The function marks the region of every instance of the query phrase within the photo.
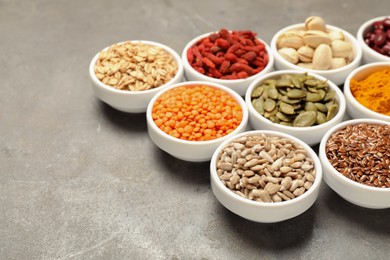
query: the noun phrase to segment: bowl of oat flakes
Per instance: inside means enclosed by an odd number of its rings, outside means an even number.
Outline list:
[[[382,120],[374,119],[354,119],[339,124],[331,128],[324,136],[320,144],[319,153],[324,172],[324,180],[328,186],[343,198],[351,203],[362,207],[376,209],[390,208],[390,123]]]
[[[127,41],[113,44],[105,48],[96,54],[91,61],[89,67],[89,73],[95,95],[101,100],[117,110],[130,113],[141,113],[146,112],[147,105],[153,96],[160,90],[173,84],[181,82],[183,78],[183,66],[180,57],[174,50],[167,46],[157,42],[138,40],[140,41]]]
[[[210,167],[210,177],[212,190],[219,202],[235,214],[252,221],[266,223],[280,222],[300,215],[311,207],[317,199],[322,178],[322,168],[318,156],[306,143],[290,135],[275,131],[259,130],[244,132],[231,137],[223,142],[216,150],[211,160]]]

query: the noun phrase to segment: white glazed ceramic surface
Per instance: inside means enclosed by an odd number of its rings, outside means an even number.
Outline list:
[[[384,69],[390,69],[390,62],[376,62],[361,66],[354,70],[347,78],[344,85],[344,94],[346,101],[346,109],[348,115],[352,118],[358,119],[359,118],[371,118],[375,119],[384,120],[390,122],[390,116],[385,115],[371,110],[359,103],[351,93],[350,84],[351,79],[354,79],[358,81],[364,80],[366,78],[371,74],[379,70]]]
[[[318,157],[314,151],[306,144],[300,140],[292,136],[279,132],[271,131],[253,130],[255,131],[244,132],[225,140],[215,151],[211,160],[210,167],[210,174],[211,186],[214,194],[221,204],[234,213],[242,217],[253,221],[265,223],[270,223],[283,221],[292,218],[301,214],[311,207],[316,200],[318,195],[320,186],[322,179],[322,168]],[[287,138],[303,146],[305,150],[307,150],[309,157],[313,159],[316,175],[315,180],[311,188],[302,195],[289,201],[286,201],[274,203],[266,203],[254,201],[244,198],[236,194],[229,189],[222,183],[217,174],[216,167],[218,156],[221,151],[225,146],[237,137],[258,135],[263,134],[270,136],[277,136]]]
[[[166,88],[153,97],[148,106],[146,114],[147,118],[147,125],[148,133],[152,141],[161,149],[175,157],[182,160],[196,162],[209,161],[218,145],[231,136],[241,132],[245,131],[248,121],[248,110],[244,100],[234,91],[222,85],[214,83],[198,81],[193,81],[191,82],[185,82],[173,85]],[[204,141],[188,141],[173,137],[159,129],[152,118],[152,112],[153,106],[158,97],[164,93],[174,88],[182,86],[195,86],[198,85],[204,85],[220,89],[230,94],[241,106],[243,113],[243,117],[241,122],[237,128],[229,134],[214,140]]]
[[[139,40],[141,41],[130,41],[138,44],[138,42],[149,45],[157,46],[165,50],[173,56],[178,66],[178,70],[176,74],[173,79],[164,85],[159,87],[148,90],[142,91],[131,91],[119,90],[105,84],[100,81],[96,76],[94,71],[94,67],[98,58],[99,53],[96,54],[90,63],[89,70],[89,74],[92,81],[93,90],[95,94],[98,98],[112,107],[120,111],[131,113],[144,113],[151,98],[162,89],[173,84],[179,83],[183,80],[183,76],[184,72],[183,65],[180,57],[174,50],[169,47],[159,43],[148,41]],[[107,47],[103,50],[105,50],[109,47]]]
[[[245,98],[249,113],[249,121],[250,125],[253,129],[264,130],[271,130],[286,133],[300,139],[309,145],[319,144],[323,136],[331,127],[341,122],[342,122],[346,109],[346,102],[342,92],[335,84],[328,80],[329,87],[336,92],[336,99],[339,106],[339,110],[335,116],[329,121],[320,125],[318,125],[307,127],[297,127],[285,126],[280,124],[274,123],[258,113],[253,106],[251,100],[251,94],[258,85],[265,80],[271,78],[275,78],[284,74],[300,74],[304,72],[296,70],[282,70],[280,71],[275,71],[262,76],[254,81],[248,88]],[[313,73],[308,72],[308,75],[311,75],[321,80],[326,80],[325,78]]]
[[[361,47],[363,52],[362,59],[363,63],[382,62],[390,62],[390,57],[388,57],[377,52],[368,46],[364,41],[364,35],[372,26],[374,22],[382,20],[390,16],[380,16],[382,17],[377,17],[369,20],[362,24],[359,28],[357,33],[357,37],[356,37]]]
[[[362,50],[359,44],[355,38],[351,34],[346,31],[339,28],[331,25],[327,25],[327,29],[331,31],[336,30],[341,31],[344,35],[348,42],[352,44],[354,54],[354,58],[352,62],[343,67],[337,69],[329,70],[312,70],[300,67],[294,64],[289,62],[280,55],[277,48],[276,44],[279,37],[284,33],[288,31],[304,29],[304,25],[303,23],[297,24],[286,27],[277,32],[272,39],[271,44],[271,48],[273,52],[275,59],[275,69],[280,70],[292,69],[301,70],[317,74],[324,77],[328,79],[337,85],[342,85],[350,72],[359,66],[361,61],[362,55]]]
[[[257,78],[269,72],[273,71],[274,62],[274,58],[271,49],[267,43],[258,38],[266,47],[266,51],[269,57],[268,63],[264,69],[260,72],[250,77],[244,79],[230,80],[226,80],[209,77],[198,72],[194,69],[192,67],[189,63],[187,57],[187,53],[188,49],[194,45],[199,41],[204,38],[208,37],[211,33],[211,32],[199,36],[190,41],[184,48],[182,54],[182,58],[184,69],[185,76],[187,80],[192,81],[206,81],[223,85],[228,87],[237,92],[239,95],[244,96],[247,88],[250,84],[253,81]]]
[[[332,134],[348,125],[354,125],[362,123],[369,123],[390,125],[390,123],[381,120],[371,119],[355,119],[353,120],[345,121],[333,127],[324,135],[319,148],[319,155],[324,171],[323,177],[328,186],[346,200],[356,205],[367,208],[377,209],[390,208],[390,188],[380,188],[372,187],[353,181],[339,173],[330,163],[326,156],[325,149],[328,140]]]

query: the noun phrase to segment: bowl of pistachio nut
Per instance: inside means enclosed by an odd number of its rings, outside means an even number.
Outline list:
[[[318,74],[330,80],[337,85],[343,84],[349,73],[359,66],[362,58],[362,49],[355,37],[348,32],[340,28],[326,24],[323,18],[316,16],[310,16],[303,23],[287,26],[276,33],[272,39],[271,44],[275,59],[275,66],[277,70],[290,69],[299,69]]]
[[[343,94],[337,85],[323,77],[313,73],[296,70],[282,70],[267,74],[253,82],[248,88],[245,97],[249,112],[249,124],[253,129],[264,130],[272,130],[286,133],[298,138],[310,145],[314,145],[319,143],[324,133],[333,126],[342,121],[346,110],[346,102]]]

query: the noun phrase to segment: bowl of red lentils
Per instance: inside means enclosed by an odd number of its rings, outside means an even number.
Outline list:
[[[257,37],[256,33],[248,30],[242,31],[231,31],[224,29],[219,30],[221,31],[208,33],[199,36],[190,41],[184,48],[182,54],[182,58],[184,69],[186,79],[190,81],[206,81],[223,85],[228,87],[237,92],[239,95],[244,96],[247,88],[253,80],[262,75],[273,70],[274,60],[270,47],[263,41]]]
[[[355,37],[348,32],[338,27],[326,24],[322,17],[314,16],[310,16],[305,21],[305,23],[301,23],[288,26],[278,31],[273,37],[270,45],[275,58],[275,67],[277,70],[292,69],[297,69],[318,74],[328,79],[338,85],[342,85],[349,73],[360,65],[362,56],[362,49]]]
[[[113,44],[105,48],[96,54],[91,61],[89,67],[89,73],[95,95],[101,100],[117,110],[130,113],[144,113],[151,98],[160,90],[168,86],[182,81],[183,77],[183,65],[180,57],[174,50],[167,46],[160,43],[148,41],[126,41],[119,43]]]
[[[225,86],[214,83],[198,81],[186,82],[173,85],[166,88],[161,91],[151,99],[146,112],[148,133],[152,141],[161,149],[173,156],[181,160],[197,162],[208,161],[211,159],[213,153],[219,144],[229,137],[245,130],[247,126],[248,118],[248,111],[244,101],[236,92]]]
[[[359,28],[357,34],[357,39],[361,46],[363,51],[363,56],[362,58],[364,63],[379,62],[390,62],[390,16],[383,16],[379,17],[373,18],[363,23]]]
[[[390,208],[390,123],[382,120],[370,119],[353,119],[339,124],[330,129],[324,136],[319,149],[319,154],[324,172],[324,181],[337,193],[346,200],[356,205],[367,208],[377,209]]]
[[[334,83],[319,75],[313,73],[296,70],[282,70],[269,73],[262,76],[255,80],[248,88],[245,98],[249,113],[249,124],[253,129],[278,131],[289,134],[300,139],[309,145],[314,145],[320,143],[323,135],[333,126],[343,121],[346,109],[346,102],[342,92]]]
[[[370,63],[357,68],[348,76],[345,82],[343,91],[347,104],[347,114],[352,118],[370,118],[384,120],[390,122],[390,62],[373,62],[375,63]]]
[[[275,131],[257,130],[238,134],[224,141],[216,150],[211,160],[210,167],[210,177],[212,190],[219,202],[232,212],[251,221],[267,223],[278,222],[292,218],[301,214],[310,208],[316,202],[322,180],[322,168],[318,156],[306,143],[290,135]]]

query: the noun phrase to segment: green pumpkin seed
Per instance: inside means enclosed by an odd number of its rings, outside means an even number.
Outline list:
[[[266,111],[264,114],[264,115],[266,118],[270,118],[272,116],[276,115],[278,111],[278,108],[276,107],[275,106],[274,110],[270,111],[271,112]]]
[[[283,78],[279,78],[281,79],[277,79],[275,85],[277,87],[288,87],[293,86],[291,81],[289,79]]]
[[[320,94],[318,93],[314,93],[308,92],[306,95],[306,101],[312,102],[316,102],[321,100],[322,99]]]
[[[324,104],[316,102],[315,104],[314,102],[314,104],[318,111],[320,111],[324,113],[327,113],[328,111],[328,109]]]
[[[277,99],[279,94],[277,89],[275,88],[271,88],[269,89],[268,89],[267,93],[269,98],[273,99]]]
[[[301,89],[303,85],[301,81],[296,77],[292,77],[291,81],[294,86],[295,87],[300,89],[300,87]]]
[[[335,104],[335,100],[331,99],[333,100],[328,101],[330,102],[325,103],[325,105],[328,109],[328,111],[330,107]]]
[[[286,114],[295,114],[295,111],[293,106],[289,104],[282,102],[280,102],[279,107],[281,111],[282,112]]]
[[[270,116],[270,118],[269,118],[272,122],[276,123],[280,123],[280,122],[279,118],[274,115],[275,116]]]
[[[295,119],[293,123],[294,126],[301,127],[306,127],[311,126],[316,122],[317,114],[315,111],[306,111],[304,112],[299,114]]]
[[[263,107],[263,105],[264,101],[262,97],[260,97],[257,99],[252,100],[252,104],[255,109],[259,114],[264,115],[265,111]]]
[[[320,125],[318,124],[323,124],[323,123],[327,122],[327,119],[325,114],[321,112],[317,112],[316,123],[316,124]]]
[[[290,122],[287,122],[281,121],[279,124],[287,126],[292,126],[294,125]]]
[[[317,111],[317,107],[315,106],[313,102],[307,102],[306,101],[304,110],[307,111]]]
[[[300,102],[302,100],[298,99],[291,99],[286,96],[284,96],[281,98],[281,102],[282,101],[289,104],[295,104]]]
[[[338,110],[338,105],[334,104],[335,105],[333,105],[329,108],[326,118],[328,122],[330,120],[337,114]]]
[[[261,96],[264,90],[264,88],[262,87],[257,87],[252,93],[251,97],[253,98],[257,98]]]
[[[318,92],[319,95],[320,93],[321,99],[322,101],[323,99],[324,98],[326,94],[325,90],[321,89],[319,89]]]
[[[303,83],[307,86],[310,87],[314,87],[316,88],[321,82],[319,80],[315,79],[308,79]]]
[[[267,79],[263,81],[263,84],[271,86],[275,86],[276,82],[276,80],[274,79]]]
[[[276,106],[276,102],[274,100],[270,99],[266,99],[263,105],[265,111],[269,112],[273,110]]]
[[[275,116],[279,118],[281,121],[290,122],[291,120],[291,118],[290,118],[286,115],[283,113],[279,111]]]
[[[302,98],[306,96],[306,92],[302,90],[298,89],[293,89],[287,92],[287,97],[292,98]]]
[[[316,93],[318,92],[318,89],[314,87],[309,87],[307,88],[309,92]]]
[[[323,99],[323,101],[327,102],[328,101],[332,100],[335,96],[335,91],[331,90],[329,91],[328,91]]]

